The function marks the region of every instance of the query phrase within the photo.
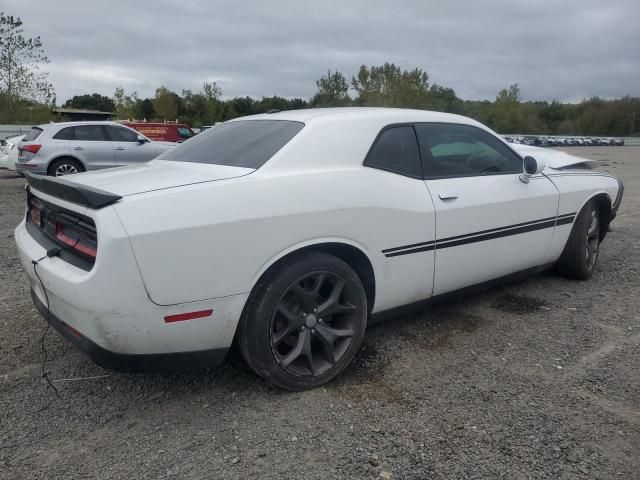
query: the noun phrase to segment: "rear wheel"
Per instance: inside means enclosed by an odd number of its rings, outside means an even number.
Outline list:
[[[266,274],[256,287],[248,302],[239,325],[238,340],[239,349],[246,362],[257,374],[278,387],[290,390],[302,390],[316,387],[330,381],[348,366],[361,344],[366,326],[367,312],[367,302],[365,292],[357,274],[342,260],[322,252],[310,252],[294,256]]]
[[[562,275],[572,279],[585,280],[590,278],[594,272],[598,257],[601,234],[601,221],[597,206],[594,200],[590,200],[583,208],[579,214],[575,222],[569,238],[562,254],[556,265],[556,270]]]
[[[74,159],[70,158],[60,158],[52,162],[48,169],[48,176],[61,176],[78,173],[85,171],[81,163]]]

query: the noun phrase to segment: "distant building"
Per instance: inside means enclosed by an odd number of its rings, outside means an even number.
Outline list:
[[[117,113],[113,112],[106,112],[94,110],[77,109],[69,108],[53,108],[52,110],[57,116],[57,121],[99,121],[110,120]]]

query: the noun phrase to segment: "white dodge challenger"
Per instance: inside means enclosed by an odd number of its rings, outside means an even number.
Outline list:
[[[592,170],[594,162],[556,151],[510,145],[482,124],[465,117],[428,111],[368,108],[287,111],[241,118],[216,126],[146,164],[56,178],[28,175],[26,216],[14,232],[19,254],[31,284],[34,305],[58,331],[100,365],[117,370],[144,370],[218,364],[234,343],[252,369],[269,382],[284,389],[308,389],[329,381],[347,367],[360,346],[368,320],[402,307],[419,305],[438,297],[553,267],[560,275],[587,280],[594,271],[600,245],[621,202],[623,184],[613,176]]]

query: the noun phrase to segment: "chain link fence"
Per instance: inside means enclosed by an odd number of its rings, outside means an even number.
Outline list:
[[[0,125],[0,140],[2,140],[20,135],[24,135],[30,130],[32,125]]]

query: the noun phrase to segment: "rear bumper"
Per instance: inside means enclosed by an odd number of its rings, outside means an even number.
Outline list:
[[[32,289],[31,294],[35,306],[44,319],[49,322],[52,327],[77,348],[88,356],[93,362],[106,369],[122,372],[149,372],[176,371],[217,366],[223,361],[229,349],[222,348],[189,352],[177,352],[158,354],[123,354],[107,350],[73,328],[49,311]]]
[[[27,172],[40,175],[47,175],[47,169],[45,164],[34,164],[15,162],[15,171],[21,174]]]
[[[47,304],[56,327],[63,335],[101,365],[119,370],[183,368],[183,364],[204,364],[212,366],[219,362],[232,343],[235,332],[247,295],[240,295],[169,305],[158,305],[149,299],[136,264],[129,241],[111,207],[96,210],[96,223],[111,227],[102,229],[96,262],[90,271],[83,270],[59,257],[46,258],[47,250],[28,232],[24,220],[16,229],[14,235],[19,256],[33,292],[35,305],[42,311],[42,305]],[[181,321],[168,321],[166,318],[206,310],[213,311],[209,316]],[[43,257],[37,266],[37,276],[32,262]],[[179,278],[168,277],[168,281],[179,282]]]

